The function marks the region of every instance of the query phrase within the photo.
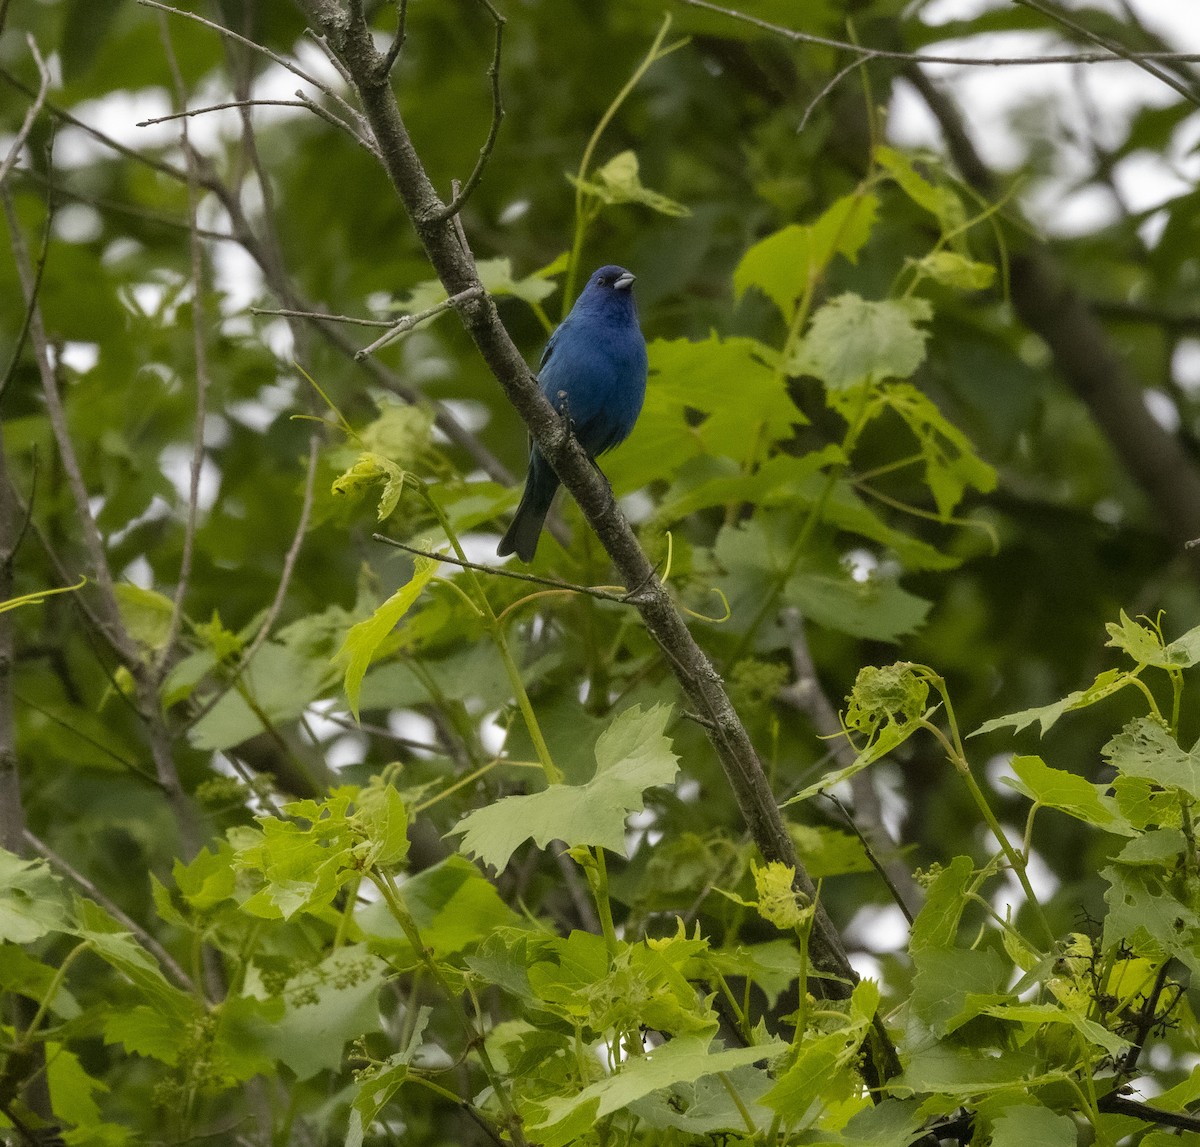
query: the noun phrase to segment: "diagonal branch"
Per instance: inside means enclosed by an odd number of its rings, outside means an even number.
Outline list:
[[[1046,243],[1014,237],[1021,246],[1012,254],[1010,289],[1013,306],[1026,327],[1041,337],[1050,350],[1057,370],[1085,404],[1131,476],[1145,491],[1167,536],[1180,547],[1200,535],[1200,475],[1180,440],[1154,419],[1142,399],[1142,385],[1123,360],[1104,327]],[[989,200],[997,197],[999,181],[980,155],[955,103],[914,63],[900,73],[919,93],[941,127],[950,156],[969,185]],[[1194,569],[1200,570],[1200,549],[1188,551]]]
[[[638,588],[637,608],[647,629],[665,655],[690,706],[706,719],[706,732],[716,752],[746,824],[764,856],[794,868],[797,889],[817,905],[810,955],[824,992],[843,997],[858,980],[836,930],[818,900],[816,887],[799,861],[761,763],[712,663],[698,646],[619,509],[610,488],[541,393],[527,365],[501,321],[492,298],[473,294],[457,307],[465,328],[504,392],[526,422],[538,446],[579,505],[629,589]],[[449,219],[409,136],[368,25],[335,0],[298,0],[300,6],[341,59],[358,91],[389,176],[448,295],[460,295],[480,286],[476,265]],[[877,1028],[884,1076],[900,1069],[895,1049],[879,1024]]]

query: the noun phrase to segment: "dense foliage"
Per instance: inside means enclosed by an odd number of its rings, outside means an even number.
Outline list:
[[[1122,163],[1176,151],[1197,122],[1193,65],[1160,59],[1157,102],[1085,139],[1088,167],[1070,190],[1108,193],[1116,207],[1082,235],[1045,241],[1025,207],[1061,183],[1068,132],[1049,103],[1019,110],[1020,165],[989,170],[946,87],[903,55],[1035,28],[1058,53],[1169,50],[1133,16],[1080,7],[1065,21],[1035,0],[943,25],[893,1],[744,4],[759,25],[704,4],[448,1],[158,4],[60,0],[0,9],[0,194],[6,237],[0,279],[0,1126],[12,1142],[126,1143],[903,1144],[1163,1144],[1200,1133],[1197,1025],[1188,977],[1200,971],[1200,746],[1200,548],[1200,407],[1191,334],[1200,322],[1200,198],[1190,189],[1143,212],[1126,204]],[[392,182],[405,162],[339,34],[368,19],[413,145],[514,341],[530,363],[594,265],[632,267],[652,374],[637,430],[600,463],[678,612],[719,675],[783,816],[794,865],[782,861],[735,775],[725,712],[696,711],[684,653],[633,608],[643,601],[567,495],[525,581],[485,569],[519,493],[527,431],[475,344],[477,287],[451,298],[420,240],[451,219],[413,219]],[[898,92],[925,100],[946,146],[919,154],[890,134],[887,112]],[[830,970],[830,944],[863,978]]]

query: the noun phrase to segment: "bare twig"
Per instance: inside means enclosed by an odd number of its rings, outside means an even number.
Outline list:
[[[47,414],[79,522],[79,529],[93,569],[93,576],[100,594],[102,610],[99,617],[106,638],[126,663],[132,665],[139,661],[137,649],[120,623],[112,578],[103,541],[91,509],[87,490],[68,426],[51,357],[49,344],[35,293],[36,278],[8,187],[0,184],[0,197],[10,232],[10,241],[29,316],[30,338],[46,404]]]
[[[407,14],[408,0],[397,0],[397,29],[392,42],[383,61],[383,72],[385,77],[390,75],[403,49],[407,36]]]
[[[306,312],[315,311],[288,280],[281,264],[267,250],[251,228],[235,195],[219,180],[206,173],[203,184],[216,195],[229,215],[233,234],[217,234],[212,237],[240,244],[262,270],[269,287],[289,309]],[[495,481],[507,485],[515,481],[511,472],[484,444],[478,437],[461,424],[444,403],[434,402],[437,428]],[[59,120],[79,128],[117,153],[184,184],[187,179],[186,171],[168,162],[129,148],[83,120],[47,101],[44,108]],[[391,370],[373,358],[366,358],[359,361],[376,384],[410,404],[416,405],[429,401]],[[348,357],[354,357],[358,349],[330,322],[310,318],[309,322],[326,341]],[[24,83],[1,67],[0,78],[31,98],[34,93]],[[184,221],[161,220],[174,226],[188,226]]]
[[[51,866],[73,882],[90,898],[101,906],[139,940],[142,946],[150,951],[180,987],[189,992],[196,992],[194,982],[160,942],[127,914],[84,874],[80,872],[33,833],[27,830],[23,834],[25,843],[48,862]]]
[[[637,604],[638,599],[636,593],[624,592],[617,593],[595,587],[590,587],[508,569],[504,567],[492,566],[466,561],[447,554],[428,551],[376,533],[373,539],[419,556],[496,576],[512,579],[621,604]]]
[[[207,114],[214,112],[238,108],[268,106],[308,108],[309,104],[299,99],[290,100],[270,99],[252,99],[248,100],[233,100],[197,108],[186,109],[136,122],[136,127],[146,127]]]
[[[8,153],[0,163],[0,185],[5,181],[16,162],[43,107],[51,81],[51,71],[41,55],[36,42],[32,34],[26,34],[26,41],[35,62],[39,75],[39,87],[14,138]]]
[[[293,60],[279,54],[269,48],[222,25],[191,12],[162,3],[157,0],[136,0],[139,4],[165,13],[194,21],[266,57],[320,91],[345,111],[355,122],[362,123],[361,114],[339,93],[321,80],[307,72]]]
[[[190,142],[185,111],[180,121],[181,143],[187,166],[188,215],[190,224],[190,268],[193,296],[192,336],[196,383],[188,498],[178,580],[173,600],[171,616],[160,659],[154,670],[160,684],[169,669],[184,615],[184,603],[190,583],[195,539],[198,522],[200,485],[205,454],[204,438],[210,380],[207,350],[207,319],[202,240],[197,232],[200,195],[198,161]],[[186,89],[170,37],[166,16],[159,13],[159,34],[174,86],[177,105],[186,109]]]
[[[1092,31],[1066,14],[1039,0],[1013,0],[1018,4],[1037,12],[1095,44],[1103,47],[1115,56],[1132,63],[1176,91],[1192,104],[1200,104],[1200,98],[1194,89],[1183,83],[1164,69],[1157,66],[1153,60],[1145,55],[1133,52],[1119,43]]]
[[[256,315],[306,319],[316,321],[331,322],[379,328],[392,328],[395,324],[395,320],[381,320],[334,314],[325,312],[249,307],[250,313]]]
[[[491,83],[492,105],[492,115],[487,136],[481,148],[474,168],[461,189],[456,187],[451,200],[444,209],[444,217],[454,216],[460,211],[482,178],[484,170],[494,148],[504,114],[500,85],[500,67],[505,19],[489,0],[479,0],[494,21],[495,35],[493,56],[488,69],[488,75]]]
[[[802,32],[705,0],[679,0],[684,4],[729,17],[796,42],[837,49],[858,54],[866,60],[897,60],[917,65],[940,64],[974,67],[1003,67],[1070,64],[1091,64],[1166,60],[1176,62],[1200,63],[1200,53],[1175,52],[1171,51],[1118,54],[1114,52],[1044,54],[1033,56],[1003,57],[971,57],[931,54],[872,48],[849,42]]]
[[[1184,1112],[1172,1112],[1126,1097],[1119,1092],[1113,1091],[1101,1097],[1098,1104],[1100,1111],[1129,1116],[1147,1122],[1200,1133],[1200,1117]]]
[[[308,525],[314,499],[317,462],[320,439],[319,433],[314,431],[309,440],[309,453],[303,498],[296,530],[286,555],[275,595],[253,639],[240,658],[232,674],[212,696],[208,697],[198,711],[190,717],[189,726],[193,726],[206,716],[227,693],[238,684],[250,663],[268,637],[282,609]]]
[[[921,892],[910,871],[895,854],[897,846],[884,822],[879,797],[867,771],[860,771],[849,780],[854,802],[854,817],[839,802],[835,802],[862,841],[872,863],[883,878],[901,910],[911,924],[922,903]],[[781,616],[788,635],[795,680],[778,698],[808,716],[816,732],[829,746],[830,753],[839,769],[847,768],[854,763],[857,755],[845,734],[836,711],[822,688],[805,636],[803,620],[798,610],[789,607]],[[879,860],[877,853],[885,854],[886,860]]]
[[[378,339],[355,353],[354,357],[356,361],[360,361],[424,321],[448,310],[456,308],[466,301],[477,298],[482,291],[482,287],[470,287],[420,312],[404,316],[390,324],[389,329]]]

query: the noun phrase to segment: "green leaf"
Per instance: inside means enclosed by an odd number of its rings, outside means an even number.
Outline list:
[[[1056,809],[1105,831],[1127,836],[1134,834],[1135,830],[1119,812],[1116,802],[1105,794],[1106,786],[1093,784],[1078,775],[1049,767],[1039,756],[1015,756],[1010,763],[1016,778],[1003,777],[1002,782],[1042,806]]]
[[[1051,704],[1025,710],[986,721],[969,736],[976,736],[1003,728],[1011,727],[1016,731],[1020,731],[1036,721],[1040,723],[1042,736],[1046,734],[1064,713],[1088,707],[1118,692],[1132,681],[1129,673],[1113,669],[1101,672],[1087,689],[1074,691],[1062,699]]]
[[[968,291],[982,290],[990,287],[995,277],[995,267],[972,260],[956,252],[941,250],[927,255],[915,264],[921,274],[945,286]]]
[[[51,932],[69,930],[70,922],[58,880],[42,860],[27,861],[0,848],[0,940],[20,944],[28,944]]]
[[[678,769],[678,761],[664,732],[672,707],[657,703],[644,712],[639,704],[624,710],[598,739],[595,752],[597,765],[594,777],[582,785],[556,785],[536,794],[506,797],[485,808],[467,814],[452,831],[462,835],[461,849],[502,870],[514,851],[528,838],[543,848],[553,839],[563,839],[569,846],[598,845],[625,856],[625,821],[629,813],[643,809],[643,791],[648,788],[672,782]]]
[[[259,878],[262,885],[242,902],[242,911],[266,918],[290,918],[302,911],[317,911],[329,905],[340,888],[362,871],[354,849],[363,840],[347,810],[357,791],[349,787],[336,790],[326,802],[293,802],[282,809],[294,820],[270,816],[259,818],[259,829],[230,830],[230,839],[235,843],[235,868]]]
[[[684,217],[690,215],[690,210],[685,206],[642,185],[639,175],[639,163],[635,152],[627,150],[615,156],[595,172],[591,180],[582,180],[570,174],[566,177],[573,185],[608,205],[635,203],[646,206],[661,214],[672,217]]]
[[[953,947],[957,936],[961,916],[966,904],[967,887],[974,874],[974,865],[968,856],[956,856],[947,867],[941,868],[927,888],[925,902],[918,914],[911,929],[910,950],[914,955],[927,949],[948,949]]]
[[[574,1096],[557,1097],[532,1106],[528,1119],[530,1136],[545,1147],[562,1147],[604,1118],[657,1091],[719,1072],[725,1072],[779,1055],[788,1047],[783,1041],[774,1040],[760,1046],[713,1051],[711,1036],[683,1036],[670,1041],[642,1056],[626,1060],[616,1072],[588,1086]]]
[[[160,593],[128,583],[118,583],[113,588],[123,625],[132,637],[141,645],[150,650],[161,651],[169,635],[171,618],[175,609],[171,599]]]
[[[947,1043],[939,1043],[912,1053],[901,1075],[889,1081],[889,1089],[897,1095],[930,1092],[963,1099],[973,1096],[1002,1094],[1006,1092],[1024,1095],[1039,1062],[1032,1052],[1006,1048],[1004,1055],[992,1056],[976,1050]]]
[[[79,1004],[57,975],[57,969],[36,959],[16,944],[0,943],[0,991],[22,995],[39,1003],[45,1000],[53,987],[55,993],[47,1002],[48,1010],[65,1020],[78,1018],[82,1010]]]
[[[501,898],[495,886],[483,876],[477,867],[461,856],[452,855],[437,864],[404,880],[400,888],[400,896],[419,932],[423,945],[439,959],[447,959],[474,947],[501,928],[522,928],[524,922]],[[377,947],[396,962],[401,964],[411,956],[411,946],[402,928],[382,902],[375,902],[361,909],[355,918]]]
[[[104,1031],[106,1043],[121,1043],[128,1053],[153,1058],[168,1065],[177,1064],[186,1036],[186,1030],[177,1017],[167,1015],[147,1005],[138,1005],[113,1011],[105,1018]]]
[[[409,815],[403,799],[392,785],[376,776],[371,783],[361,789],[356,797],[357,811],[355,822],[367,839],[355,848],[355,862],[365,868],[398,866],[407,857],[410,845],[408,834]]]
[[[1103,945],[1106,951],[1125,943],[1140,955],[1154,958],[1177,957],[1195,974],[1200,974],[1200,916],[1192,905],[1184,902],[1164,876],[1164,870],[1151,865],[1109,865],[1099,874],[1111,884],[1105,895],[1109,910],[1104,922]]]
[[[744,460],[748,443],[762,439],[764,444],[791,436],[793,427],[806,421],[787,391],[784,378],[776,368],[779,355],[773,348],[755,339],[743,337],[720,338],[714,334],[702,341],[654,339],[647,345],[651,375],[643,411],[629,439],[605,462],[605,471],[618,489],[633,489],[662,478],[696,455],[715,455]],[[738,402],[729,402],[730,387],[736,387]],[[706,416],[697,421],[696,411]]]
[[[782,596],[785,603],[796,606],[806,619],[852,636],[886,642],[897,642],[900,638],[917,630],[926,620],[933,603],[906,590],[885,573],[873,573],[861,581],[845,571],[839,576],[801,569],[785,585]]]
[[[379,990],[387,980],[387,965],[368,951],[365,943],[336,949],[318,963],[289,980],[283,993],[284,1009],[282,1016],[265,1030],[265,1046],[301,1080],[309,1079],[323,1069],[336,1070],[342,1064],[342,1048],[347,1041],[382,1029],[378,1001]]]
[[[845,1025],[833,1031],[804,1039],[794,1060],[775,1085],[762,1099],[763,1104],[773,1109],[787,1122],[799,1121],[822,1092],[846,1072],[857,1057],[863,1041],[869,1033],[880,1001],[879,986],[872,981],[863,979],[854,988],[850,999],[848,1020]]]
[[[915,325],[931,318],[932,312],[929,302],[918,298],[876,301],[866,300],[854,293],[845,293],[828,302],[816,312],[795,360],[787,365],[790,371],[814,375],[835,391],[873,384],[889,378],[904,379],[911,376],[924,359],[928,332]]]
[[[1076,1147],[1078,1137],[1075,1123],[1069,1116],[1056,1114],[1046,1107],[1026,1103],[1009,1107],[994,1121],[991,1142],[992,1147],[1030,1147],[1035,1144],[1039,1147]]]
[[[532,305],[539,303],[555,291],[555,284],[545,277],[553,270],[553,265],[524,278],[517,278],[513,271],[511,260],[505,257],[477,261],[476,268],[482,285],[491,295],[516,297]],[[441,281],[435,278],[419,283],[389,308],[398,313],[413,314],[430,308],[446,300],[447,294]],[[417,327],[422,328],[436,316],[432,316]]]
[[[1130,1046],[1129,1042],[1067,1005],[1061,1004],[1026,1004],[1006,1002],[989,1006],[983,1009],[985,1013],[1003,1021],[1028,1025],[1031,1035],[1042,1030],[1046,1024],[1067,1024],[1073,1027],[1089,1042],[1104,1050],[1107,1054],[1115,1058],[1123,1054]]]
[[[1005,988],[1012,969],[994,949],[963,949],[926,946],[914,954],[915,978],[909,1009],[938,1037],[950,1034],[989,1007],[1009,999]]]
[[[1151,717],[1143,717],[1132,720],[1103,747],[1102,754],[1118,771],[1127,776],[1148,779],[1165,788],[1180,788],[1193,799],[1200,799],[1200,758],[1184,751],[1161,722]]]
[[[358,439],[369,455],[388,460],[406,470],[415,470],[427,463],[431,453],[435,411],[433,407],[394,402],[383,405],[377,418],[358,431]],[[381,520],[388,515],[381,512],[379,516]]]
[[[949,187],[936,185],[917,172],[910,157],[888,146],[878,146],[874,152],[874,159],[884,169],[911,200],[938,219],[944,235],[958,231],[965,225],[966,217],[961,201],[956,193]]]
[[[1122,608],[1118,623],[1106,623],[1105,629],[1109,636],[1106,646],[1120,649],[1139,665],[1148,665],[1163,668],[1187,668],[1193,663],[1186,644],[1182,646],[1178,642],[1166,647],[1158,629],[1151,625],[1143,624],[1130,618]]]
[[[403,492],[406,473],[398,464],[378,454],[368,452],[360,455],[354,464],[334,481],[331,488],[333,494],[347,496],[356,501],[365,495],[366,491],[381,482],[384,486],[378,505],[377,517],[379,521],[385,520],[395,509]]]
[[[742,258],[734,274],[735,295],[740,299],[749,287],[754,286],[772,300],[789,323],[794,315],[797,301],[821,274],[836,255],[842,255],[853,262],[871,234],[878,209],[878,198],[868,194],[853,194],[837,200],[811,225],[790,224],[753,245]]]
[[[410,1024],[410,1034],[406,1045],[380,1064],[371,1066],[359,1074],[358,1093],[353,1101],[350,1128],[345,1147],[361,1147],[365,1135],[378,1115],[409,1077],[409,1065],[419,1051],[432,1010],[429,1006],[421,1006],[414,1023]]]
[[[83,899],[76,899],[76,914],[80,923],[74,934],[87,941],[91,950],[133,984],[153,1008],[178,1024],[186,1023],[195,1015],[196,1003],[192,996],[168,982],[156,962],[124,928],[118,921],[97,904]]]
[[[894,411],[902,418],[917,441],[923,464],[925,481],[933,496],[942,521],[948,520],[969,486],[986,493],[995,488],[997,477],[995,469],[979,458],[967,436],[944,416],[935,403],[915,387],[906,383],[896,383],[885,389],[879,403]],[[845,395],[844,402],[853,401]]]
[[[358,701],[362,679],[376,651],[415,602],[436,571],[439,563],[431,559],[419,556],[414,559],[414,572],[412,578],[376,610],[371,617],[353,626],[347,635],[344,642],[333,658],[335,664],[345,666],[344,685],[350,707],[357,720],[359,716]]]

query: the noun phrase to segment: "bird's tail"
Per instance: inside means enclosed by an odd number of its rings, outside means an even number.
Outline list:
[[[524,493],[511,523],[497,548],[497,555],[504,556],[515,552],[522,561],[529,562],[534,558],[543,526],[559,484],[558,476],[536,450],[531,455],[530,466]]]

